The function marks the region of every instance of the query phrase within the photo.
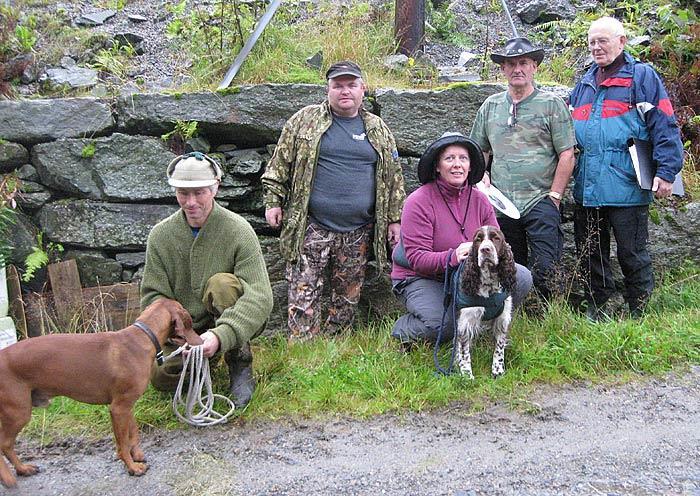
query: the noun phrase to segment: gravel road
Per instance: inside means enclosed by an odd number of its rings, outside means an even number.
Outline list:
[[[453,496],[598,494],[613,495],[700,495],[700,365],[685,372],[619,386],[584,385],[540,388],[512,405],[497,403],[474,415],[458,404],[435,411],[382,416],[366,420],[339,418],[320,420],[301,419],[258,422],[238,422],[220,427],[146,433],[143,444],[151,465],[148,474],[139,478],[128,476],[121,462],[115,460],[112,442],[107,438],[94,443],[72,438],[42,448],[32,441],[20,441],[18,449],[23,458],[39,464],[43,472],[31,478],[20,478],[18,489],[5,491],[11,495],[246,495],[449,495]]]

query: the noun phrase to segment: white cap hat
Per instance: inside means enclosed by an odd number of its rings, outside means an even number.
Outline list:
[[[187,154],[176,157],[168,166],[167,171],[168,182],[172,187],[191,188],[206,187],[214,185],[220,182],[223,174],[221,168],[215,160],[208,156],[200,152],[192,152]]]

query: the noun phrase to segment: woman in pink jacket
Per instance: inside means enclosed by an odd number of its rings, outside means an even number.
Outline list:
[[[427,147],[418,164],[418,178],[422,185],[406,199],[401,219],[401,242],[394,250],[391,276],[395,295],[406,307],[407,313],[399,318],[393,327],[392,336],[405,345],[418,340],[436,342],[443,314],[443,283],[446,264],[455,267],[468,255],[475,230],[484,225],[499,227],[494,210],[486,196],[473,186],[483,178],[485,167],[483,153],[475,142],[459,133],[446,133]],[[523,266],[517,265],[516,288],[513,298],[515,306],[521,303],[532,285],[531,273]],[[453,331],[452,312],[450,308],[445,318],[445,328],[441,335],[441,341],[452,339]]]

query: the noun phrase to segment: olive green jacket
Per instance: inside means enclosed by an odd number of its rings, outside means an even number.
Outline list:
[[[191,315],[194,329],[200,334],[210,329],[219,339],[222,353],[241,346],[260,333],[273,308],[273,296],[262,251],[254,230],[246,220],[216,203],[195,239],[181,209],[157,224],[151,231],[147,239],[146,260],[140,291],[142,309],[162,297],[178,300]],[[233,273],[243,285],[243,294],[232,307],[227,308],[216,320],[209,314],[202,300],[207,280],[216,273]]]
[[[321,104],[307,106],[296,113],[286,122],[272,157],[262,177],[265,209],[281,207],[283,211],[283,219],[280,237],[280,247],[282,255],[288,262],[296,262],[299,258],[308,221],[308,205],[316,170],[321,137],[328,129],[333,121],[328,101]],[[387,126],[379,117],[360,108],[368,140],[378,155],[375,171],[376,186],[374,234],[374,254],[380,268],[387,263],[387,229],[389,224],[399,222],[405,195],[403,177],[394,138]]]

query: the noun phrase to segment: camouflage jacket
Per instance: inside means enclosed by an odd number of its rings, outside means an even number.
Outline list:
[[[288,262],[296,262],[300,254],[308,220],[308,205],[315,175],[321,137],[332,124],[332,114],[327,100],[324,104],[307,106],[292,116],[285,125],[273,155],[262,177],[265,208],[283,207],[283,219],[280,237],[280,247],[282,255]],[[373,249],[379,267],[383,267],[387,262],[387,225],[399,221],[405,196],[403,177],[394,138],[387,126],[379,117],[361,109],[360,114],[363,119],[368,140],[378,155],[375,171],[376,185],[374,235]]]

